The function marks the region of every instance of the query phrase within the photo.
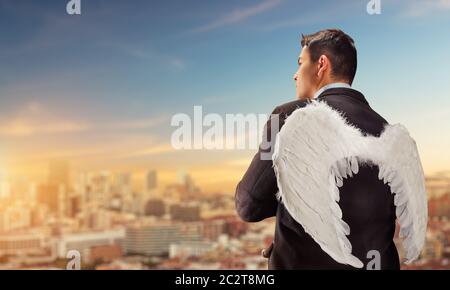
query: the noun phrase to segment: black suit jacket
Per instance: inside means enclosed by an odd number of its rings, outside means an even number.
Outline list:
[[[277,201],[275,195],[278,190],[277,183],[271,160],[261,160],[260,154],[264,151],[260,148],[237,187],[235,197],[236,208],[239,215],[245,222],[257,222],[269,217],[276,216],[276,226],[273,244],[269,259],[269,269],[356,269],[350,266],[338,263],[327,254],[320,247],[291,216],[283,205]],[[372,250],[377,250],[380,254],[380,263],[381,269],[400,269],[399,256],[393,240],[395,229],[395,205],[389,186],[378,179],[378,166],[372,164],[361,166],[359,172],[351,178],[344,179],[344,184],[340,189],[340,200],[339,204],[343,213],[343,220],[350,226],[351,232],[348,237],[352,245],[352,254],[359,258],[365,265],[375,257],[367,254]],[[373,110],[363,95],[356,90],[345,88],[336,88],[326,90],[316,99],[324,101],[333,108],[343,113],[349,122],[359,128],[363,133],[378,137],[387,121]],[[298,100],[278,106],[272,114],[280,114],[280,129],[286,118],[297,108],[306,106],[310,101],[303,101]],[[265,128],[269,140],[275,141],[270,134],[270,121]]]

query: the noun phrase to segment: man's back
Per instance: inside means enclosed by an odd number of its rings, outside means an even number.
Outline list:
[[[368,251],[375,250],[380,253],[380,268],[385,269],[399,269],[399,257],[393,241],[396,217],[395,212],[394,199],[389,187],[378,179],[378,167],[374,165],[361,165],[358,174],[351,178],[344,179],[344,184],[340,189],[340,200],[339,204],[343,212],[343,220],[350,226],[351,232],[348,237],[352,245],[352,253],[365,264],[375,258]],[[353,268],[338,263],[321,250],[319,246],[287,212],[283,204],[279,204],[277,211],[277,226],[273,251],[269,261],[269,269],[283,269],[316,268],[320,269],[329,268]],[[387,121],[374,111],[370,107],[362,94],[354,90],[345,88],[328,89],[316,99],[326,102],[329,106],[343,114],[349,123],[359,128],[365,134],[379,137]],[[280,111],[288,116],[297,108],[306,105],[301,101],[294,101],[280,106]]]
[[[339,204],[343,213],[343,220],[350,226],[351,232],[348,237],[352,245],[352,254],[359,258],[365,265],[375,257],[367,254],[374,249],[380,253],[380,269],[399,269],[399,257],[393,241],[396,217],[395,213],[394,198],[388,186],[378,179],[378,167],[374,165],[361,165],[358,174],[350,178],[344,180],[344,184],[340,189],[340,200]],[[248,203],[255,203],[253,211],[257,215],[260,208],[273,208],[277,216],[275,236],[273,247],[269,260],[269,269],[356,269],[351,266],[340,264],[323,251],[319,246],[290,215],[282,203],[273,204],[274,200],[250,200],[271,185],[273,191],[277,191],[275,174],[269,168],[268,161],[259,161],[255,158],[248,171],[256,172],[261,171],[263,182],[254,174],[247,172],[237,189],[236,196],[236,204],[241,216],[246,214],[245,210],[252,210]],[[317,99],[325,102],[334,109],[342,113],[348,122],[357,127],[365,134],[376,136],[380,135],[387,121],[372,110],[362,94],[352,89],[344,88],[335,88],[324,91]],[[280,114],[282,126],[286,117],[299,107],[303,107],[309,103],[305,101],[294,101],[278,107],[275,112]],[[269,216],[252,217],[255,221]],[[267,167],[263,170],[258,170],[259,167]]]

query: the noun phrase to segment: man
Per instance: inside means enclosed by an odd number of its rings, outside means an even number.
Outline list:
[[[293,77],[296,85],[297,100],[276,107],[272,114],[280,117],[278,129],[282,128],[288,118],[295,110],[303,108],[313,100],[326,102],[331,108],[343,113],[349,123],[358,128],[367,136],[379,137],[387,121],[372,109],[363,94],[351,88],[357,67],[357,54],[353,39],[339,29],[326,29],[310,35],[302,35],[302,49],[298,62],[298,70]],[[257,222],[276,215],[275,237],[272,245],[262,254],[269,258],[269,269],[357,269],[347,264],[338,262],[329,255],[302,226],[299,220],[294,219],[282,202],[277,201],[276,195],[279,190],[272,160],[262,159],[262,154],[268,151],[260,148],[236,189],[235,201],[238,214],[245,222]],[[361,164],[358,173],[351,178],[345,180],[343,186],[339,189],[340,195],[339,205],[343,214],[342,218],[351,230],[348,239],[352,245],[351,252],[366,267],[373,257],[367,254],[375,250],[379,255],[379,268],[384,269],[400,269],[399,256],[393,240],[396,226],[396,208],[390,186],[378,179],[379,170],[377,165]],[[276,136],[271,136],[271,124],[270,120],[265,128],[268,139],[273,144]]]

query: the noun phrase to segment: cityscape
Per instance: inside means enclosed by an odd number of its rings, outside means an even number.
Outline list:
[[[450,38],[446,37],[450,23],[450,0],[430,1],[417,0],[377,1],[362,0],[320,1],[292,0],[194,0],[150,1],[146,0],[32,1],[0,0],[0,206],[0,269],[262,269],[268,269],[268,261],[260,252],[273,241],[276,217],[255,223],[244,223],[236,213],[234,199],[235,189],[256,151],[256,136],[260,137],[267,118],[274,109],[297,98],[294,75],[298,70],[302,36],[329,28],[339,28],[353,38],[357,49],[358,69],[351,87],[363,93],[371,108],[392,124],[404,124],[416,143],[425,174],[429,213],[426,244],[418,260],[408,265],[402,263],[402,269],[450,269],[450,116],[449,80],[450,76]],[[244,126],[229,134],[227,121],[239,116],[248,116],[258,121]],[[178,135],[184,142],[174,143],[176,132],[192,132]],[[403,257],[401,242],[396,233],[395,241]],[[249,147],[241,148],[240,141],[249,141]],[[81,7],[67,4],[81,2]]]
[[[10,182],[6,175],[0,176],[0,269],[66,269],[69,260],[68,253],[75,250],[80,254],[81,269],[253,269],[267,269],[268,260],[260,255],[261,250],[270,244],[274,235],[275,217],[258,223],[244,223],[235,213],[233,192],[203,192],[188,173],[181,170],[173,184],[162,186],[158,183],[158,170],[147,170],[142,191],[135,190],[132,172],[115,173],[106,171],[72,174],[68,161],[52,161],[48,166],[48,181],[43,183],[25,182]],[[450,172],[442,172],[425,178],[429,197],[429,222],[426,245],[419,259],[410,265],[402,265],[402,269],[450,269]],[[402,257],[401,242],[397,235],[395,241]]]

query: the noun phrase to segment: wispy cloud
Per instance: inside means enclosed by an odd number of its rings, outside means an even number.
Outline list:
[[[160,116],[162,117],[158,117],[143,119],[127,120],[119,122],[114,122],[110,124],[101,125],[97,126],[101,128],[118,129],[144,129],[154,127],[163,123],[169,120],[169,116]]]
[[[60,121],[50,124],[37,124],[33,121],[22,119],[16,119],[0,126],[0,135],[6,136],[19,137],[30,136],[40,134],[50,134],[71,133],[83,131],[88,128],[85,124],[68,121]]]
[[[270,32],[276,30],[285,28],[298,27],[304,25],[308,25],[322,21],[325,19],[329,20],[337,17],[337,14],[335,12],[327,10],[325,11],[322,10],[317,12],[305,14],[305,15],[301,17],[297,16],[293,18],[284,19],[279,21],[260,26],[259,30],[266,32]]]
[[[177,56],[171,55],[157,51],[152,47],[147,46],[149,45],[142,46],[134,45],[119,43],[102,43],[101,45],[107,48],[113,48],[129,57],[145,61],[153,62],[158,64],[162,67],[166,67],[174,71],[182,71],[187,67],[187,62],[181,58]]]
[[[334,2],[323,5],[318,8],[313,8],[305,6],[305,9],[301,9],[298,13],[296,8],[295,10],[294,17],[287,13],[284,18],[259,26],[258,29],[264,32],[269,32],[281,29],[305,26],[309,26],[313,24],[323,23],[324,21],[329,22],[336,22],[342,19],[348,18],[356,13],[365,13],[365,11],[359,11],[360,6],[351,1],[340,1],[338,2]]]
[[[143,149],[138,150],[131,152],[130,152],[116,156],[116,158],[126,158],[141,157],[154,155],[166,153],[173,152],[175,151],[171,145],[169,144],[160,144],[158,145],[154,145],[150,147]]]
[[[244,8],[240,8],[233,11],[216,20],[201,26],[194,28],[189,32],[194,34],[197,33],[208,32],[220,28],[242,22],[248,19],[257,15],[265,12],[281,4],[283,0],[267,0],[255,5],[248,7]]]
[[[150,118],[145,118],[125,120],[109,122],[96,122],[84,120],[73,120],[58,116],[46,110],[44,106],[36,102],[32,102],[27,104],[18,112],[14,116],[7,119],[0,120],[0,136],[7,137],[23,137],[65,134],[93,131],[99,132],[115,130],[119,131],[128,130],[137,130],[155,127],[169,120],[169,116],[162,116]]]
[[[437,13],[445,11],[450,11],[450,0],[419,0],[413,1],[409,0],[405,2],[405,9],[402,15],[406,17],[420,17],[428,15],[433,13]]]

